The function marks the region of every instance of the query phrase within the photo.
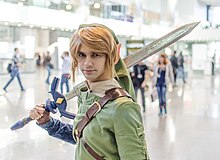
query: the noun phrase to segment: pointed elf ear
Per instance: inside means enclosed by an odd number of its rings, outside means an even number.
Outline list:
[[[117,51],[116,55],[115,64],[117,64],[119,60],[120,56],[121,43],[120,45],[119,43],[117,46]]]

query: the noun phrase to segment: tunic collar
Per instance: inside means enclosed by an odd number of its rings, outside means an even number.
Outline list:
[[[112,88],[121,87],[115,79],[111,79],[109,80],[96,82],[90,83],[90,92],[91,92],[98,96],[103,97],[105,95],[105,91],[106,91]]]

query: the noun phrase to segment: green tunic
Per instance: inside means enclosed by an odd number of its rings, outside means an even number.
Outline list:
[[[145,137],[143,125],[142,118],[140,110],[140,106],[131,99],[127,97],[122,97],[108,103],[105,106],[92,120],[84,129],[82,137],[95,152],[102,156],[107,160],[142,160],[149,159],[148,156]],[[94,101],[98,101],[100,98],[92,93],[85,91],[80,94],[78,101],[79,106],[77,115],[74,120],[73,129],[73,133],[78,123],[82,118],[84,114],[92,104]],[[94,158],[87,152],[82,143],[80,139],[77,144],[75,155],[75,160],[94,160]]]

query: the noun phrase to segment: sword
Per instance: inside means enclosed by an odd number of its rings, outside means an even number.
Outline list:
[[[140,49],[136,51],[132,54],[123,59],[127,67],[128,68],[133,67],[132,66],[154,54],[178,40],[191,32],[200,22],[196,22],[192,23],[186,24],[172,31],[158,39]],[[89,88],[89,87],[86,81],[84,81],[74,87],[71,91],[64,95],[54,94],[59,96],[53,97],[55,101],[56,105],[55,105],[53,101],[51,101],[47,100],[46,105],[46,110],[56,114],[55,110],[57,107],[61,112],[61,116],[63,113],[63,116],[73,119],[76,115],[69,113],[65,111],[66,107],[66,103],[61,103],[65,101],[67,101],[79,95],[81,89],[86,87]],[[23,119],[14,124],[11,128],[11,130],[15,130],[19,129],[23,127],[27,124],[33,120],[29,117],[27,117]],[[52,87],[51,91],[56,92],[57,85],[58,83],[56,79],[55,80],[54,87]],[[58,107],[56,106],[58,105],[60,106]]]
[[[123,59],[128,69],[129,68],[133,66],[139,62],[147,58],[163,49],[177,41],[191,32],[200,22],[196,22],[192,23],[186,24],[172,31],[158,39],[140,49],[134,52],[133,54],[129,55]],[[72,90],[64,95],[64,96],[67,101],[75,97],[76,96],[78,96],[81,89],[87,87],[88,89],[88,85],[86,81],[84,81],[79,84],[75,86],[74,86]]]

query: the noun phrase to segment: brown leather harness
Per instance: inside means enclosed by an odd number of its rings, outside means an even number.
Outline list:
[[[127,97],[132,98],[126,91],[121,88],[113,88],[109,90],[108,89],[105,93],[105,96],[101,98],[98,102],[94,102],[91,106],[87,111],[83,117],[79,122],[74,132],[75,136],[78,140],[82,137],[83,131],[86,126],[101,110],[105,105],[106,104],[110,101],[112,101],[118,98],[123,97]],[[97,160],[104,160],[103,157],[98,154],[82,139],[81,140],[85,148],[90,154],[92,156]]]

